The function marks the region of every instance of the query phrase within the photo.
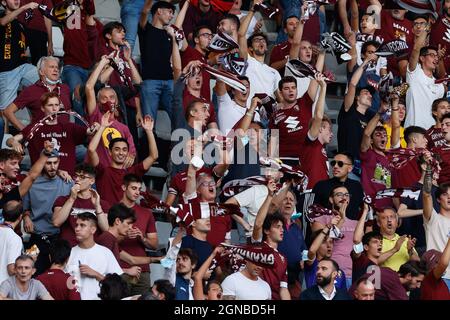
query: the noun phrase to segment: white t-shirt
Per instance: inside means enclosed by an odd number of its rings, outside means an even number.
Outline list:
[[[257,281],[246,278],[241,272],[237,272],[232,274],[225,278],[221,285],[223,290],[223,295],[231,295],[236,297],[236,300],[271,300],[271,288],[267,282],[258,277]]]
[[[433,101],[439,98],[442,98],[445,92],[444,85],[434,83],[435,79],[433,75],[431,78],[425,75],[419,62],[412,73],[409,69],[409,64],[407,68],[406,81],[409,85],[409,88],[406,94],[406,111],[405,128],[413,125],[422,127],[426,129],[436,124],[432,116],[431,109]]]
[[[22,239],[10,228],[5,226],[0,226],[0,284],[9,278],[9,275],[7,271],[7,266],[10,264],[14,264],[17,257],[21,255],[23,247]]]
[[[94,246],[88,249],[84,249],[77,246],[73,247],[65,271],[70,274],[75,278],[80,295],[82,300],[99,300],[98,294],[100,291],[99,282],[96,278],[80,275],[79,266],[80,263],[88,266],[99,273],[103,275],[114,273],[121,275],[123,272],[112,252],[107,248],[96,243]]]
[[[222,96],[217,96],[218,106],[218,123],[220,131],[225,135],[229,134],[228,133],[240,119],[244,116],[247,111],[247,109],[240,106],[235,101],[231,99],[228,93],[226,93]],[[254,121],[260,121],[259,113],[254,113]]]
[[[260,208],[264,202],[268,194],[268,188],[264,185],[256,185],[234,196],[237,201],[241,207],[245,207],[247,210],[247,215],[245,218],[249,224],[253,227],[255,222],[256,216]]]
[[[276,69],[272,68],[266,64],[260,62],[248,54],[248,67],[245,75],[249,78],[250,82],[250,91],[247,102],[247,107],[249,107],[252,99],[255,93],[265,93],[275,98],[274,92],[278,89],[278,82],[282,79],[279,73]]]
[[[430,219],[427,223],[424,218],[424,226],[426,238],[427,250],[434,249],[443,252],[445,248],[448,241],[448,236],[450,233],[450,218],[438,213],[434,210],[433,211]],[[450,280],[450,264],[447,268],[445,273],[442,277]]]

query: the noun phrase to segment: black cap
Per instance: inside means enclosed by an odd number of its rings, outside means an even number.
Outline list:
[[[160,1],[159,1],[154,4],[153,5],[151,9],[151,14],[154,15],[158,9],[162,8],[163,9],[172,9],[173,12],[175,12],[175,6],[171,3],[162,0]]]

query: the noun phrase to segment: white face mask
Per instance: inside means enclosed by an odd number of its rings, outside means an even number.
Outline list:
[[[47,77],[45,77],[45,82],[49,85],[55,85],[61,82],[61,79],[55,80],[57,81],[52,80]]]

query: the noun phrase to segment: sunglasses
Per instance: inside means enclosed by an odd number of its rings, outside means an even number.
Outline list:
[[[338,167],[342,168],[345,165],[353,165],[350,163],[346,163],[342,161],[339,161],[334,160],[330,161],[330,163],[331,167],[334,167],[337,163]]]

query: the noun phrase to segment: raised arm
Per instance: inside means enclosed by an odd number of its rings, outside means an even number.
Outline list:
[[[252,239],[258,242],[261,238],[262,240],[263,232],[263,224],[266,217],[269,211],[270,206],[276,189],[276,185],[274,181],[272,179],[268,181],[267,189],[268,187],[268,194],[265,200],[259,210],[255,219],[253,232],[252,235]]]
[[[143,166],[144,170],[149,170],[152,165],[158,158],[158,150],[155,138],[153,131],[154,124],[154,120],[151,117],[147,116],[143,119],[142,127],[146,133],[148,142],[149,154],[143,161]]]
[[[347,92],[344,98],[344,107],[346,112],[349,112],[348,111],[354,102],[355,97],[356,93],[356,88],[361,77],[367,65],[370,61],[370,58],[366,58],[362,64],[357,68],[353,74],[349,83]]]
[[[189,7],[190,1],[188,0],[186,0],[183,5],[176,18],[174,25],[180,29],[182,29],[182,26],[184,22],[187,11]],[[179,50],[181,51],[185,51],[188,46],[188,43],[186,37],[185,37],[183,41],[183,44],[181,49]]]
[[[436,279],[440,279],[445,272],[450,262],[450,236],[447,241],[447,243],[443,252],[436,267],[433,270],[433,274],[435,278]]]
[[[386,107],[387,106],[382,103],[381,102],[379,112],[376,113],[369,122],[365,129],[364,130],[362,139],[360,149],[361,152],[365,152],[370,148],[371,144],[371,136],[373,132],[377,126],[379,121],[380,121],[380,113],[383,113]]]
[[[423,29],[420,34],[415,40],[412,52],[411,52],[408,63],[408,69],[411,73],[412,72],[414,71],[419,61],[420,50],[424,47],[426,43],[426,39],[428,35],[428,29]]]
[[[104,55],[99,62],[93,72],[92,72],[85,85],[86,100],[87,106],[87,111],[89,115],[93,114],[95,110],[96,106],[95,85],[103,69],[110,63],[109,58],[108,56]]]
[[[300,19],[299,23],[296,29],[294,34],[293,39],[289,53],[289,59],[297,59],[299,58],[300,46],[302,39],[305,21],[302,19]],[[301,8],[300,13],[300,17],[302,17],[307,6],[308,5],[305,1]]]
[[[215,248],[211,254],[205,261],[198,270],[193,276],[194,283],[193,292],[194,300],[205,300],[206,298],[204,294],[203,285],[203,280],[214,258],[217,254],[221,254],[224,250],[224,248],[220,246],[219,246]]]
[[[27,194],[33,183],[42,172],[47,161],[50,156],[51,156],[54,149],[52,143],[48,141],[44,141],[44,149],[41,154],[38,160],[34,163],[29,172],[27,176],[21,183],[18,188],[21,197],[23,197]]]
[[[337,4],[338,8],[338,14],[341,22],[344,28],[344,35],[347,35],[351,30],[352,29],[350,23],[348,19],[347,12],[346,3],[347,5],[347,0],[338,0]]]
[[[427,163],[427,165],[424,179],[422,191],[423,203],[423,215],[424,221],[426,224],[430,220],[433,213],[433,201],[431,193],[432,189],[433,172],[430,163]]]
[[[100,126],[99,128],[91,140],[88,146],[88,163],[94,167],[96,167],[99,163],[100,162],[99,157],[97,151],[98,146],[102,138],[103,131],[111,125],[112,123],[110,120],[110,111],[107,111],[102,117]]]
[[[35,10],[34,9],[38,8],[39,4],[35,2],[31,2],[27,4],[22,6],[15,10],[10,12],[0,19],[0,25],[5,26],[12,21],[17,18],[20,14],[29,9]]]
[[[320,74],[319,76],[318,74],[318,81],[320,88],[320,92],[317,103],[315,109],[314,117],[313,118],[311,127],[308,132],[308,135],[311,140],[315,140],[318,137],[320,129],[322,125],[322,121],[324,114],[325,99],[326,95],[327,85],[324,79],[324,76]]]
[[[360,244],[364,235],[364,229],[365,223],[369,209],[367,204],[364,204],[364,209],[360,218],[358,221],[357,225],[356,225],[353,237],[353,243],[355,244]]]
[[[146,0],[140,16],[139,24],[142,29],[145,29],[146,25],[147,25],[148,17],[150,11],[153,3],[153,0]]]
[[[350,12],[351,10],[350,17],[350,26],[353,31],[355,31],[359,30],[359,10],[357,0],[350,0]]]
[[[238,31],[238,41],[239,47],[240,57],[246,60],[247,60],[248,56],[248,51],[246,34],[251,21],[254,15],[255,11],[254,6],[258,4],[262,3],[262,0],[253,0],[253,2],[249,11],[247,15],[242,19],[239,30]]]
[[[396,95],[392,95],[391,98],[392,107],[391,108],[391,126],[392,130],[391,135],[391,148],[399,147],[400,145],[400,130],[401,124],[399,116],[399,107],[398,105],[399,101],[399,97]]]

